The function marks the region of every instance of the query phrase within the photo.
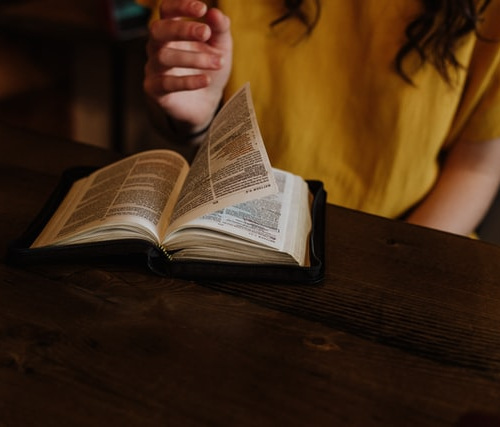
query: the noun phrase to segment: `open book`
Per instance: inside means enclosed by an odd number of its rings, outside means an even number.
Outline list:
[[[88,174],[88,170],[73,173],[63,192],[59,191],[49,210],[36,232],[31,229],[32,241],[24,248],[14,245],[11,258],[18,261],[43,260],[100,254],[118,254],[137,247],[148,248],[148,263],[153,270],[171,272],[173,267],[188,263],[193,274],[199,268],[205,272],[211,267],[215,273],[224,265],[230,265],[230,276],[246,270],[243,266],[293,266],[305,270],[311,280],[311,266],[315,263],[314,278],[318,280],[318,266],[323,264],[317,255],[320,236],[311,237],[318,232],[313,226],[312,206],[317,205],[319,197],[324,210],[324,192],[320,182],[308,183],[298,176],[271,167],[258,127],[247,83],[224,105],[215,118],[191,165],[177,152],[169,150],[151,150],[133,155]],[[175,275],[190,277],[181,270]],[[263,272],[277,269],[260,267]],[[229,277],[224,273],[213,277]]]

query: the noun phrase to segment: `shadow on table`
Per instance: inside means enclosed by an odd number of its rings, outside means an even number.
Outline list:
[[[499,191],[488,213],[483,221],[477,230],[478,235],[482,240],[486,241],[500,245],[500,191]]]

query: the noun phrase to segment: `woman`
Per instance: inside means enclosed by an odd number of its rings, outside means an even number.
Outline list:
[[[152,22],[143,87],[157,109],[157,119],[171,135],[184,142],[199,140],[213,116],[221,100],[229,96],[246,81],[250,81],[258,119],[273,166],[289,170],[306,178],[324,180],[330,203],[465,235],[472,233],[484,215],[497,191],[500,178],[500,1],[446,0],[366,0],[362,2],[298,0],[294,1],[255,0],[251,2],[220,0],[217,8],[209,8],[203,2],[188,0],[164,0],[157,4],[159,19]]]

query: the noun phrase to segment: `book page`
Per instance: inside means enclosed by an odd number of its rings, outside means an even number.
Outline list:
[[[100,241],[134,237],[149,236],[150,240],[159,243],[158,228],[164,228],[163,223],[168,223],[176,200],[189,167],[185,159],[177,153],[169,150],[152,150],[131,156],[98,170],[88,177],[76,182],[48,224],[31,247],[36,247],[51,244],[83,243],[89,241]]]
[[[259,130],[251,97],[249,84],[247,83],[229,100],[217,115],[210,128],[206,139],[200,148],[193,162],[185,184],[175,208],[171,226],[167,232],[189,220],[235,204],[276,193],[277,187],[264,144]]]
[[[279,253],[263,255],[258,249],[252,251],[250,247],[259,245],[273,249],[277,252],[289,254],[298,264],[303,265],[306,261],[307,240],[311,229],[311,221],[309,205],[309,192],[307,184],[301,177],[275,169],[274,173],[279,190],[276,194],[234,205],[190,221],[178,231],[174,232],[164,243],[168,250],[179,251],[173,255],[176,259],[194,257],[201,259],[213,259],[216,253],[221,251],[221,259],[230,259],[234,257],[233,261],[258,263],[277,262],[282,257]],[[228,235],[215,238],[209,230]],[[243,247],[241,239],[252,242]],[[213,242],[212,246],[206,245],[205,239]],[[231,239],[232,235],[237,239]]]

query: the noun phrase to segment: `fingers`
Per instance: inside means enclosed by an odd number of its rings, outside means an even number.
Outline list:
[[[180,91],[195,90],[204,88],[208,86],[210,82],[210,80],[208,76],[204,74],[182,75],[183,76],[171,75],[156,75],[148,79],[144,79],[144,92],[153,98],[160,98],[166,94]]]
[[[205,15],[207,11],[207,7],[205,3],[201,1],[193,0],[164,0],[160,6],[160,18],[165,19],[171,19],[181,17],[186,17],[195,19],[200,18]]]
[[[184,40],[206,42],[210,39],[210,43],[219,44],[219,38],[226,36],[229,31],[229,18],[218,9],[212,9],[208,10],[205,3],[195,0],[169,0],[162,3],[161,8],[160,19],[152,23],[150,30],[150,37],[156,42],[161,43]],[[200,18],[204,18],[204,22],[199,21]],[[181,19],[183,18],[193,18],[191,19]]]
[[[205,20],[210,29],[210,38],[208,41],[209,44],[215,47],[221,47],[222,49],[226,49],[230,48],[231,43],[230,26],[230,19],[225,15],[218,9],[209,9],[205,17]]]
[[[220,54],[216,53],[202,45],[196,48],[183,42],[176,42],[159,48],[148,44],[148,72],[153,73],[161,73],[173,68],[185,68],[203,70],[215,70],[220,69],[223,64],[223,60]]]
[[[166,66],[162,63],[150,60],[146,64],[144,86],[146,93],[153,97],[160,97],[168,93],[177,91],[198,89],[206,87],[210,81],[207,75],[200,70],[204,69],[201,63],[204,59],[204,55],[189,52],[177,51],[170,49],[165,61],[174,63],[176,66]],[[176,59],[177,55],[180,59]]]
[[[183,40],[190,41],[195,41],[206,42],[211,36],[211,28],[206,24],[194,21],[178,20],[158,20],[153,22],[150,28],[150,35],[151,39],[158,43],[165,43],[173,41],[179,41]]]
[[[218,9],[208,9],[205,3],[195,0],[163,0],[160,11],[160,19],[154,22],[150,28],[150,35],[147,46],[148,60],[145,67],[144,90],[150,95],[157,98],[173,92],[205,88],[213,81],[221,81],[225,79],[226,71],[219,75],[219,71],[228,69],[231,60],[232,40],[230,32],[230,19]]]
[[[206,23],[210,26],[212,31],[214,35],[218,35],[223,34],[228,32],[230,28],[230,22],[229,18],[225,15],[218,9],[211,9],[206,12],[205,19]]]

